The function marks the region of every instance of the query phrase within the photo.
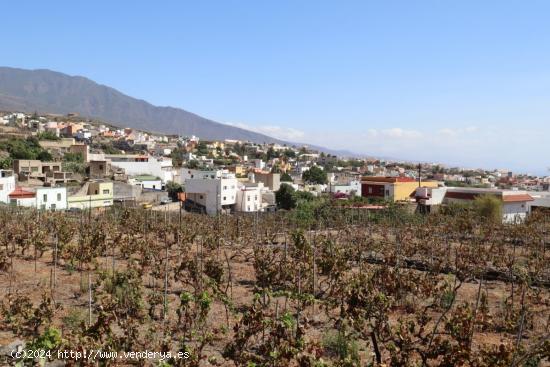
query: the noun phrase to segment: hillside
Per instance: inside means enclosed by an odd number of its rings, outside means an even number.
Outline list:
[[[285,143],[280,140],[244,129],[215,122],[179,108],[155,106],[145,101],[130,97],[110,87],[98,84],[91,80],[78,76],[71,76],[61,73],[48,70],[28,70],[5,67],[0,67],[0,110],[7,110],[58,114],[77,113],[83,116],[100,119],[116,125],[167,134],[196,135],[204,139],[220,140],[227,139],[248,140],[261,143]]]

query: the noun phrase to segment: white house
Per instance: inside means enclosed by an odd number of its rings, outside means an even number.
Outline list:
[[[212,215],[222,212],[230,212],[235,209],[237,190],[239,183],[234,174],[226,173],[222,173],[220,177],[214,178],[193,178],[185,180],[186,201],[185,206],[187,210],[202,211]]]
[[[254,164],[255,169],[256,168],[262,170],[265,168],[266,163],[261,159],[254,159],[250,161]]]
[[[80,140],[84,140],[89,139],[93,136],[92,135],[90,131],[86,129],[81,129],[76,132],[75,137],[76,138]]]
[[[330,193],[336,194],[337,193],[342,193],[346,195],[351,195],[355,196],[356,195],[360,196],[361,194],[361,182],[356,180],[355,180],[348,182],[350,183],[346,185],[338,184],[331,184],[329,185],[329,189]]]
[[[9,199],[8,195],[15,190],[16,186],[15,185],[15,176],[12,170],[0,170],[0,203],[9,203]]]
[[[20,206],[25,207],[36,207],[36,193],[31,191],[25,190],[19,187],[15,187],[17,188],[8,195],[10,205]]]
[[[242,212],[254,212],[262,210],[262,190],[263,184],[259,185],[244,185],[240,186],[237,190],[235,210]]]
[[[163,189],[163,185],[161,181],[158,177],[147,175],[140,175],[142,176],[138,176],[128,179],[128,183],[139,186],[143,189],[156,190],[161,190]]]
[[[36,206],[38,209],[49,210],[63,210],[67,209],[67,191],[65,187],[41,187],[36,189]]]
[[[230,173],[226,170],[206,170],[192,169],[184,167],[180,169],[179,175],[179,179],[181,184],[185,184],[186,180],[193,179],[210,179],[221,178],[222,174]]]
[[[130,176],[149,175],[159,177],[163,183],[170,181],[174,181],[175,175],[171,159],[163,157],[158,158],[147,155],[122,155],[105,155],[105,158],[111,161],[111,165],[124,169],[126,174]]]

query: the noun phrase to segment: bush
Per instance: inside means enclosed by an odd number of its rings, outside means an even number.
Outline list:
[[[481,219],[488,222],[497,223],[501,223],[503,214],[502,201],[493,195],[485,194],[487,195],[482,195],[475,198],[473,205],[474,210]]]
[[[26,159],[33,160],[37,159],[43,161],[50,161],[53,159],[51,154],[40,146],[37,137],[30,137],[26,139],[12,139],[0,143],[0,149],[8,152],[11,159]]]
[[[44,131],[46,132],[41,132],[37,134],[37,138],[40,140],[47,140],[56,141],[61,139],[54,133],[50,131]]]
[[[349,336],[346,336],[344,332],[338,331],[328,332],[324,338],[322,343],[325,350],[328,354],[334,357],[338,357],[342,361],[352,362],[352,365],[360,366],[359,348],[357,343],[354,339]]]
[[[84,160],[82,153],[73,153],[69,152],[64,154],[63,160],[67,162],[77,162],[81,163],[85,161]]]

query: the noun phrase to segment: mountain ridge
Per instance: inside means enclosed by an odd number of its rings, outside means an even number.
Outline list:
[[[102,120],[115,126],[135,128],[156,133],[186,135],[195,135],[207,140],[220,140],[227,139],[246,140],[258,143],[272,143],[292,145],[307,145],[312,148],[334,154],[350,156],[358,155],[344,150],[330,149],[309,144],[287,141],[232,125],[217,122],[180,108],[169,106],[156,106],[142,99],[131,97],[110,86],[98,83],[84,76],[67,74],[47,69],[36,69],[32,70],[0,66],[0,110],[13,110],[30,113],[34,112],[56,114],[77,113],[84,117]]]

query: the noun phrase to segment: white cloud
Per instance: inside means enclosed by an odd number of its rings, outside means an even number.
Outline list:
[[[478,128],[475,126],[469,126],[465,128],[443,128],[437,131],[440,135],[449,136],[456,136],[466,134],[470,134],[474,133],[478,131]]]
[[[302,131],[297,129],[272,125],[256,126],[252,126],[241,123],[228,123],[230,125],[238,127],[255,132],[267,135],[271,137],[283,140],[294,141],[294,142],[302,139],[306,137],[306,134]]]
[[[395,128],[383,129],[379,130],[375,129],[369,129],[367,132],[367,136],[372,137],[380,137],[398,139],[414,139],[422,137],[424,135],[420,132],[415,130],[407,130],[397,127],[393,127]]]

